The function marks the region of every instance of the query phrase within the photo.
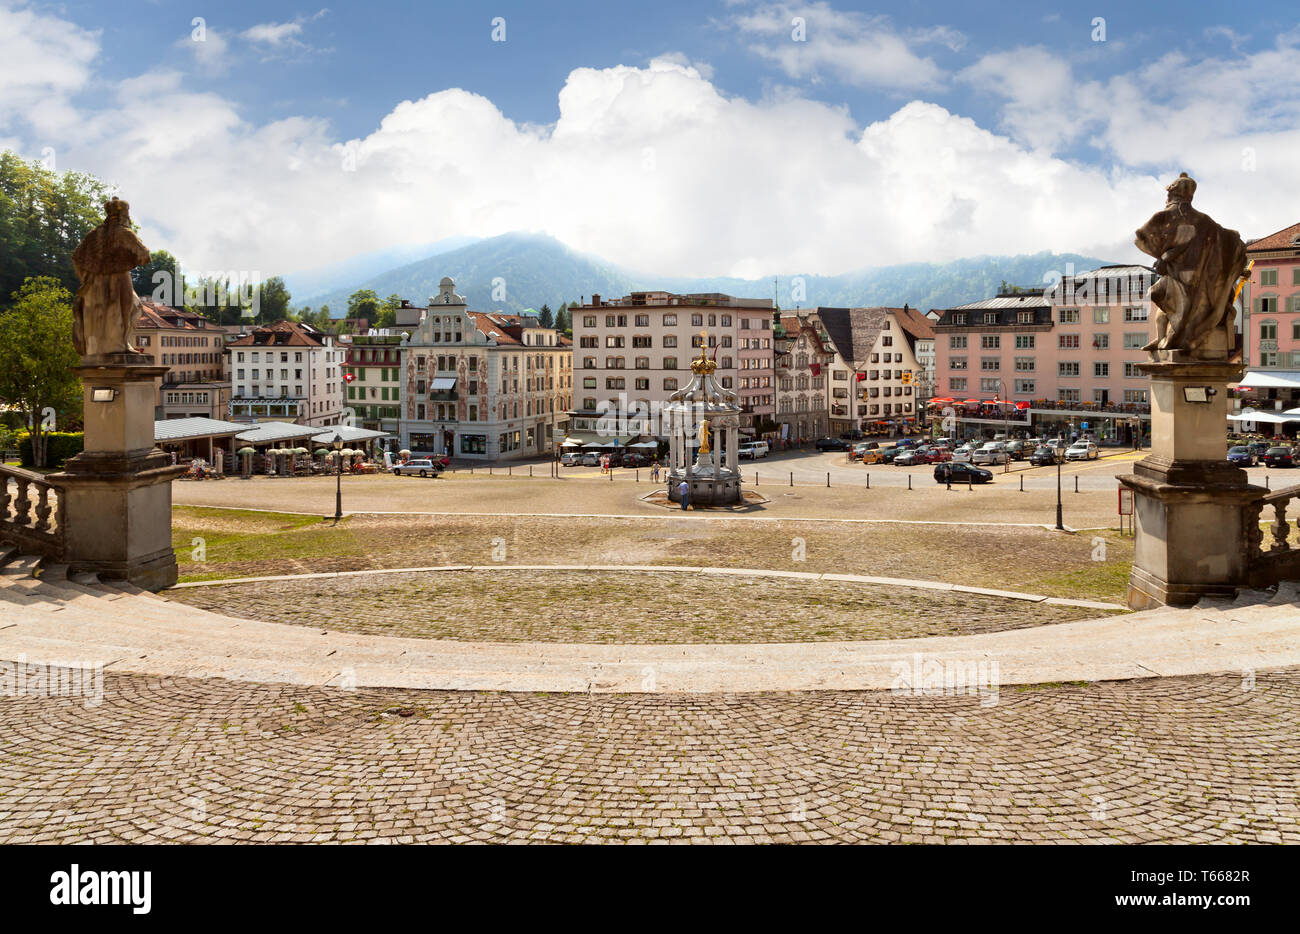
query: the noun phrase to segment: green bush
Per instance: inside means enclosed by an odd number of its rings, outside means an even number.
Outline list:
[[[84,432],[49,432],[45,434],[46,442],[46,468],[61,467],[67,459],[82,452],[84,445]],[[18,437],[21,466],[28,469],[34,468],[30,433],[24,430]]]

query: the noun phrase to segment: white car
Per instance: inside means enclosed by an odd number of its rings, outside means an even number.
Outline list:
[[[762,457],[766,457],[770,452],[770,445],[765,441],[743,443],[738,446],[737,453],[739,459],[756,459]]]
[[[442,468],[429,459],[413,459],[404,464],[393,465],[392,471],[393,475],[417,475],[421,477],[433,476],[437,477]]]
[[[964,444],[953,450],[952,461],[958,463],[970,463],[976,446],[969,444]]]
[[[1085,441],[1081,441],[1073,444],[1065,451],[1065,460],[1089,460],[1099,458],[1099,450],[1096,444]]]
[[[581,452],[566,451],[561,454],[560,463],[563,466],[577,466],[581,464],[583,456]]]
[[[1003,442],[992,441],[972,453],[970,462],[975,465],[998,465],[1010,463],[1010,456]]]
[[[580,465],[585,466],[599,466],[600,462],[599,455],[592,452],[586,452],[581,455]]]

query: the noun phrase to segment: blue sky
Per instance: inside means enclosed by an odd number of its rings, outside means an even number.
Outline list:
[[[288,3],[36,2],[0,1],[0,142],[34,158],[53,152],[61,168],[86,168],[120,185],[146,231],[196,265],[293,270],[403,243],[537,229],[617,262],[674,274],[839,271],[890,262],[1045,249],[1108,253],[1127,248],[1132,228],[1160,204],[1165,176],[1186,168],[1200,177],[1205,202],[1254,237],[1293,222],[1298,211],[1276,192],[1293,182],[1300,98],[1294,63],[1300,47],[1300,16],[1292,3],[894,4],[747,2],[349,3],[326,7]],[[504,18],[505,41],[493,41],[494,17]],[[202,42],[193,41],[194,16],[204,17]]]

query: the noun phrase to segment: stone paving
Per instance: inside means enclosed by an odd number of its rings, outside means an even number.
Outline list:
[[[506,641],[657,643],[721,643],[850,641],[972,634],[1024,628],[1104,615],[1095,608],[1067,607],[962,593],[791,578],[731,577],[631,571],[485,570],[459,572],[408,572],[327,579],[289,580],[176,589],[166,593],[170,600],[237,617],[367,634],[495,642]]]
[[[1300,667],[1249,675],[1215,675],[1003,690],[992,707],[976,697],[918,697],[879,692],[707,695],[563,695],[334,689],[106,674],[98,707],[74,697],[0,697],[0,842],[451,841],[641,842],[1300,842],[1300,752],[1293,738],[1300,713]]]

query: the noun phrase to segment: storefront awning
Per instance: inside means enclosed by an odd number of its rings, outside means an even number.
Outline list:
[[[447,391],[454,390],[456,385],[457,379],[453,377],[449,378],[445,377],[435,378],[431,381],[430,388],[431,391]]]
[[[1255,410],[1245,410],[1239,414],[1227,416],[1228,420],[1262,423],[1283,423],[1300,421],[1300,414],[1292,414]]]
[[[1300,371],[1290,370],[1250,370],[1237,386],[1242,389],[1254,389],[1287,388],[1300,390]]]

